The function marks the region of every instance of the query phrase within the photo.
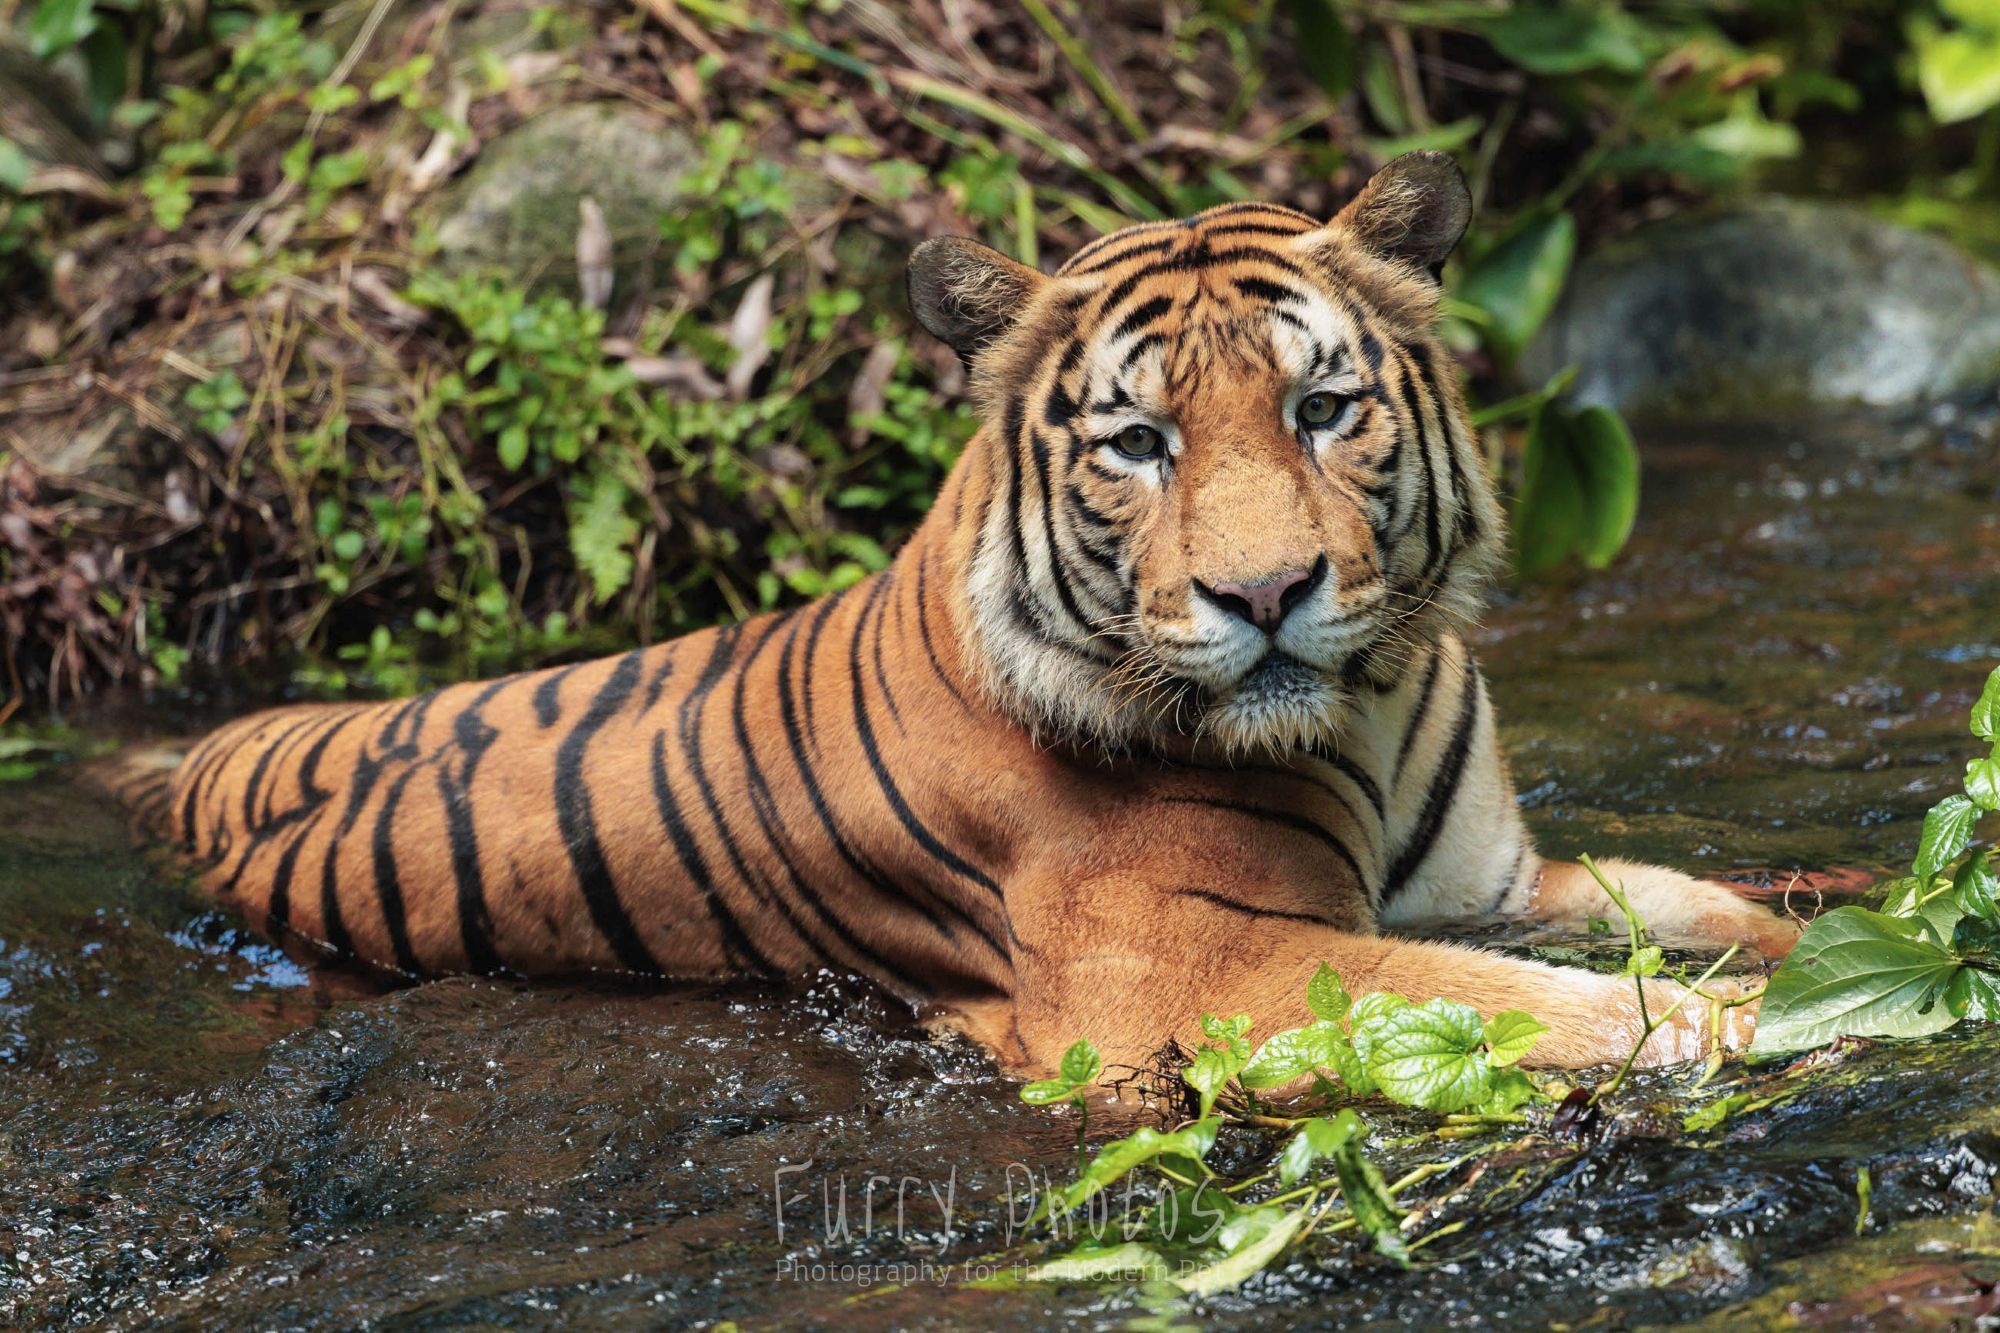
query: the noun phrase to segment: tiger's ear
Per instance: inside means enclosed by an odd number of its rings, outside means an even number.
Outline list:
[[[1048,280],[1039,272],[965,237],[937,237],[920,244],[911,255],[908,270],[908,297],[915,315],[927,330],[969,361],[976,351],[1006,331],[1017,320],[1036,291]]]
[[[1335,217],[1330,225],[1342,229],[1373,254],[1431,271],[1435,275],[1464,234],[1471,217],[1472,199],[1461,169],[1446,153],[1420,150],[1396,158],[1376,172],[1353,199]]]

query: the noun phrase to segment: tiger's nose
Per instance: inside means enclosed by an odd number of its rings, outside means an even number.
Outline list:
[[[1286,616],[1317,586],[1327,567],[1326,557],[1321,557],[1312,567],[1291,570],[1266,579],[1250,582],[1224,581],[1211,585],[1195,579],[1195,587],[1219,606],[1268,634],[1275,634]]]

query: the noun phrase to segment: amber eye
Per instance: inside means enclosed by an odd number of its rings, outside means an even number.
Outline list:
[[[1113,437],[1112,443],[1120,454],[1135,461],[1156,458],[1163,450],[1165,442],[1160,432],[1151,426],[1140,424],[1126,426]]]
[[[1321,392],[1308,395],[1299,403],[1298,414],[1300,423],[1308,427],[1324,427],[1334,422],[1341,413],[1345,400],[1331,393]]]

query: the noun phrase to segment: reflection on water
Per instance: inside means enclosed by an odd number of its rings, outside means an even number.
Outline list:
[[[1158,1309],[1148,1293],[965,1284],[966,1275],[1004,1278],[1029,1191],[1073,1162],[1067,1123],[1026,1108],[974,1050],[907,1029],[880,999],[828,978],[802,998],[452,981],[393,991],[307,974],[125,850],[119,816],[58,779],[0,787],[0,1323],[350,1326],[360,1321],[537,1325],[568,1318],[633,1328],[729,1319],[785,1325],[1120,1325]],[[1829,425],[1721,433],[1651,449],[1642,524],[1629,557],[1609,574],[1507,597],[1481,635],[1528,813],[1552,849],[1657,858],[1707,871],[1871,870],[1907,856],[1921,812],[1954,782],[1970,746],[1961,721],[1980,678],[2000,653],[2000,478],[1987,415],[1894,425]],[[1862,1049],[1810,1083],[1757,1082],[1780,1099],[1703,1137],[1681,1134],[1675,1078],[1647,1077],[1595,1142],[1517,1145],[1452,1206],[1468,1222],[1407,1275],[1328,1238],[1287,1268],[1196,1313],[1214,1324],[1568,1322],[1848,1323],[1892,1299],[1963,1319],[1993,1309],[2000,1248],[1990,1213],[2000,1164],[2000,1032],[1983,1031],[1910,1050]],[[1371,1111],[1391,1165],[1466,1149],[1394,1134],[1420,1121]],[[1857,1171],[1874,1181],[1866,1235],[1855,1238]]]

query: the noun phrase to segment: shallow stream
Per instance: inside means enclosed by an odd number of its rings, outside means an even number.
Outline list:
[[[390,991],[306,973],[126,847],[122,818],[55,768],[0,787],[0,1324],[235,1327],[657,1326],[1124,1326],[1135,1320],[1250,1326],[1527,1323],[1581,1326],[1963,1319],[2000,1309],[2000,1029],[1854,1052],[1809,1080],[1732,1069],[1700,1099],[1741,1086],[1780,1097],[1703,1135],[1682,1132],[1687,1073],[1645,1077],[1593,1136],[1524,1140],[1442,1214],[1465,1225],[1423,1248],[1407,1274],[1335,1237],[1312,1241],[1288,1268],[1195,1307],[1134,1288],[1024,1286],[975,1266],[1015,1242],[1029,1182],[1073,1165],[1070,1122],[1029,1108],[974,1049],[926,1039],[877,997],[830,978],[801,998],[448,981]],[[1481,636],[1526,810],[1550,850],[1644,857],[1783,887],[1796,867],[1859,882],[1910,854],[1921,812],[1955,783],[1972,746],[1962,721],[1981,678],[2000,657],[2000,465],[1992,409],[1913,418],[1714,431],[1648,447],[1644,510],[1632,548],[1612,572],[1504,597]],[[85,720],[87,732],[183,731],[210,701],[128,701]],[[1430,1140],[1421,1121],[1368,1111],[1391,1166],[1469,1151]],[[1857,1234],[1861,1168],[1873,1194]]]

